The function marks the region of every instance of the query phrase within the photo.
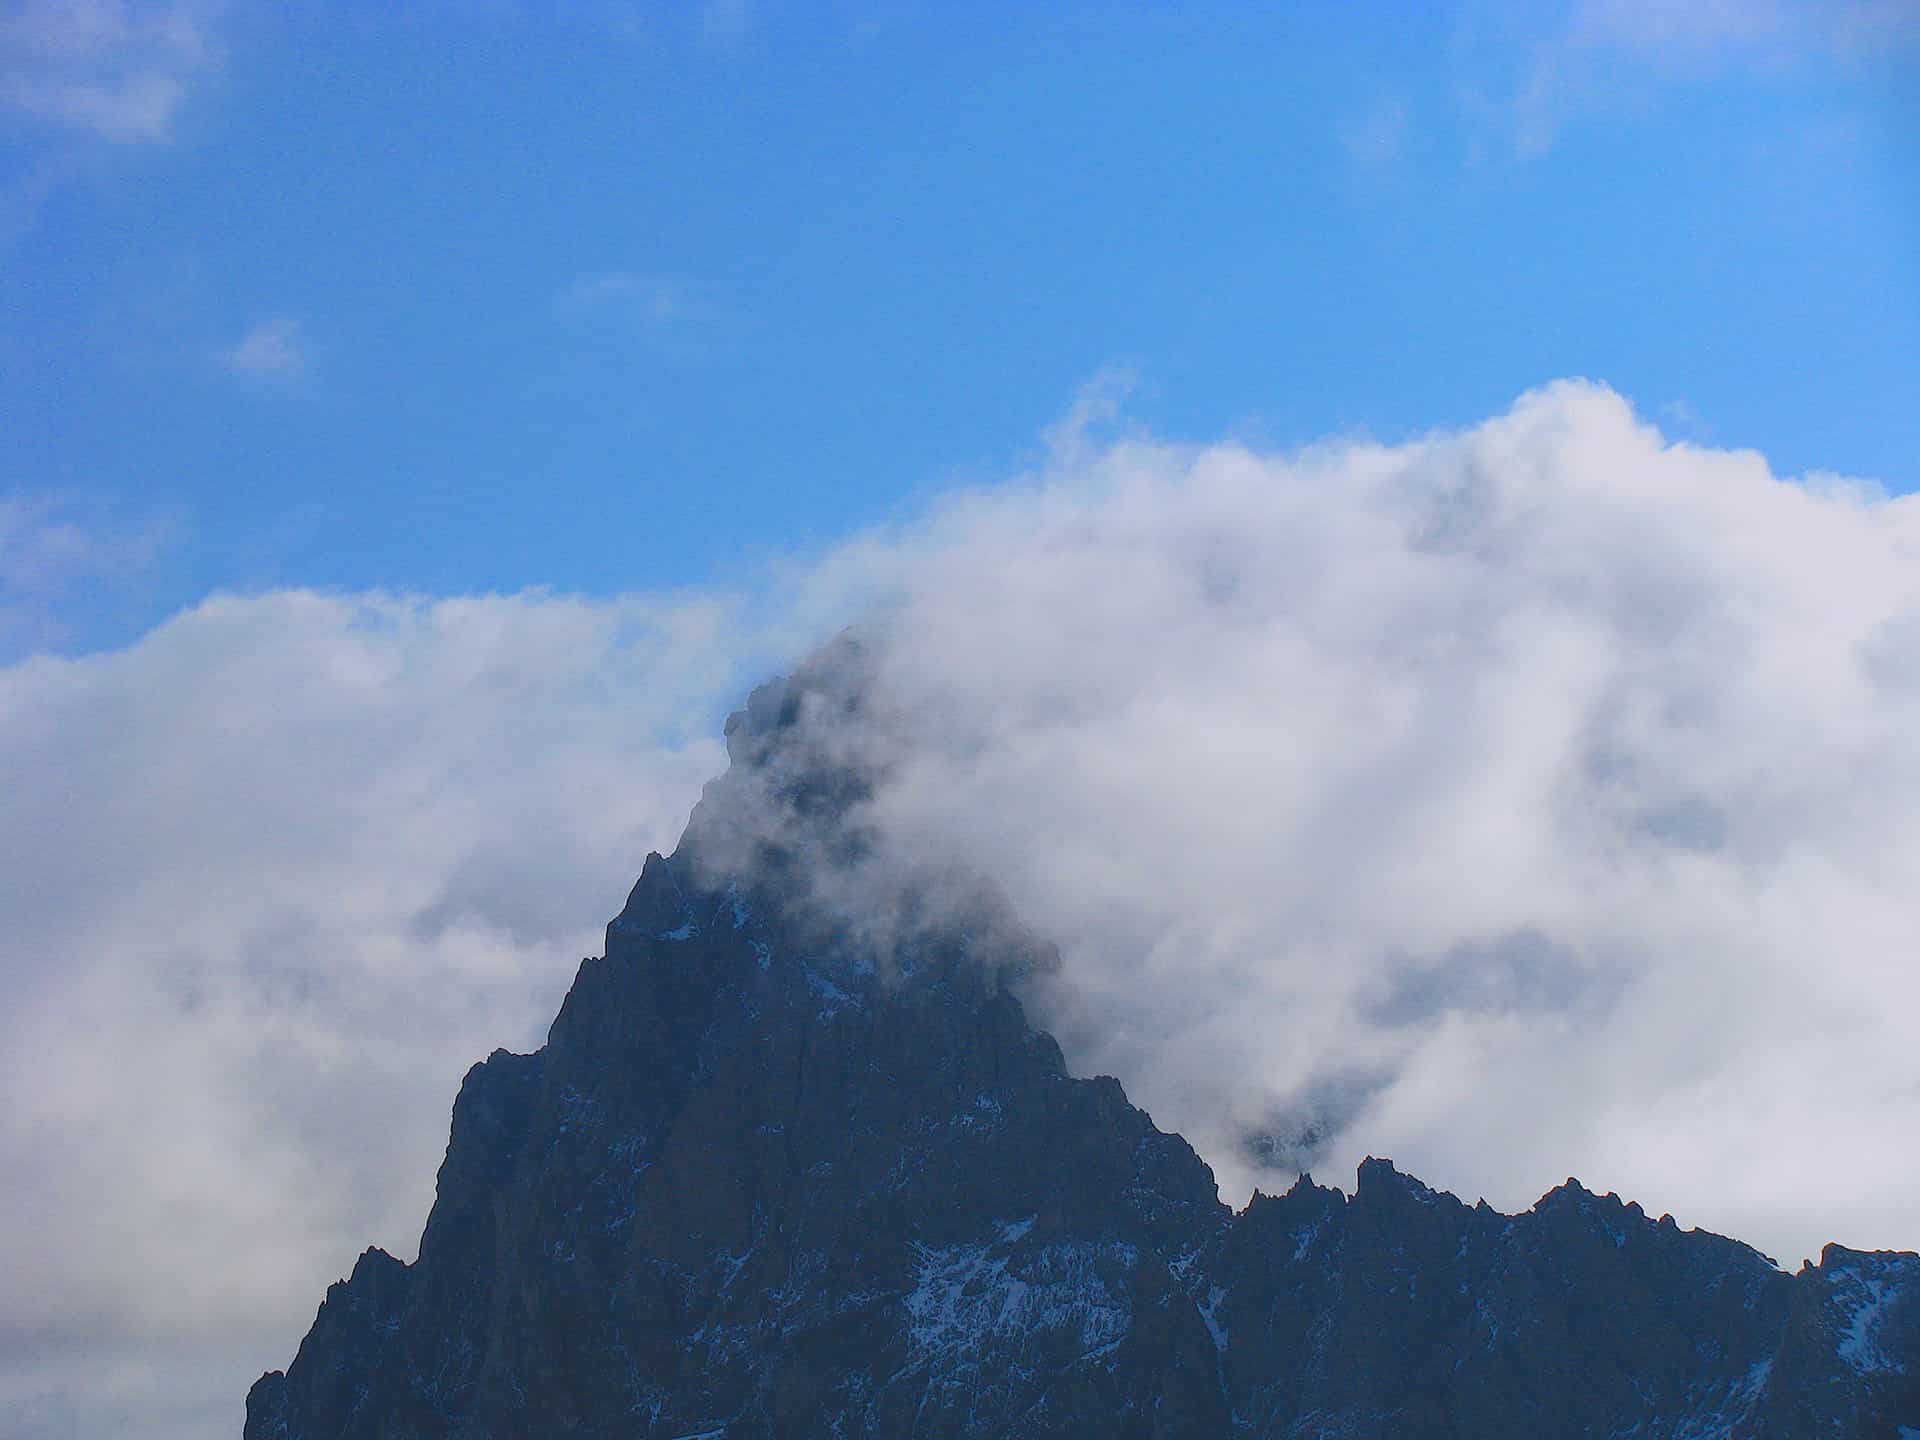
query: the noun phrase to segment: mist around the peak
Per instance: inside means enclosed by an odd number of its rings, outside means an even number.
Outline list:
[[[1920,1245],[1920,911],[1920,503],[1831,477],[1778,478],[1757,454],[1669,444],[1607,389],[1575,381],[1539,390],[1481,426],[1393,445],[1337,440],[1296,453],[1169,443],[1078,413],[1021,475],[770,571],[738,593],[425,597],[291,593],[212,597],[119,652],[0,668],[0,780],[5,787],[0,1043],[3,1268],[1,1404],[31,1434],[61,1434],[80,1373],[104,1426],[135,1415],[150,1433],[200,1433],[263,1367],[285,1362],[319,1292],[369,1243],[412,1254],[461,1071],[497,1046],[532,1047],[650,849],[667,850],[724,756],[720,725],[751,689],[853,627],[860,703],[814,716],[822,756],[856,778],[785,835],[809,897],[857,921],[880,954],[909,927],[991,901],[1048,962],[1025,971],[1024,997],[1079,1073],[1111,1072],[1162,1127],[1189,1137],[1236,1203],[1305,1169],[1341,1185],[1368,1152],[1464,1196],[1522,1209],[1569,1174],[1796,1262],[1831,1238],[1859,1247]],[[710,861],[766,821],[750,790],[708,785]]]
[[[1117,1074],[1160,1123],[1193,1140],[1236,1202],[1311,1168],[1340,1181],[1366,1153],[1385,1154],[1434,1183],[1520,1209],[1569,1173],[1762,1245],[1791,1265],[1836,1233],[1854,1244],[1915,1244],[1920,1057],[1920,820],[1911,801],[1920,772],[1920,503],[1831,477],[1778,478],[1759,455],[1669,444],[1605,387],[1564,382],[1477,428],[1396,446],[1337,442],[1294,455],[1063,433],[1047,466],[1020,486],[955,498],[914,532],[852,548],[834,561],[886,577],[889,600],[858,628],[865,705],[833,716],[842,744],[880,757],[854,816],[889,862],[988,877],[1064,957],[1027,997],[1079,1071]]]

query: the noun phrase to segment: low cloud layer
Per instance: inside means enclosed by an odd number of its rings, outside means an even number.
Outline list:
[[[596,604],[541,594],[439,601],[287,593],[207,601],[117,655],[26,661],[0,670],[0,914],[0,1092],[0,1167],[9,1177],[0,1206],[0,1406],[9,1436],[238,1434],[244,1388],[263,1367],[285,1365],[324,1289],[369,1242],[410,1254],[425,1215],[459,1076],[497,1045],[531,1049],[649,848],[670,846],[703,781],[724,762],[717,725],[733,695],[779,648],[755,656],[751,614],[722,600],[665,598]]]
[[[1236,1200],[1305,1166],[1340,1184],[1363,1153],[1387,1154],[1433,1183],[1517,1209],[1569,1174],[1798,1261],[1821,1243],[1920,1245],[1920,977],[1920,808],[1920,505],[1831,479],[1783,482],[1756,455],[1669,446],[1604,388],[1565,383],[1472,431],[1390,448],[1343,443],[1288,456],[1090,437],[1082,414],[1029,476],[947,501],[914,526],[859,538],[742,601],[684,597],[593,602],[542,594],[433,602],[288,594],[210,600],[121,653],[0,669],[1,895],[0,1054],[5,1090],[1,1407],[47,1437],[108,1429],[117,1404],[150,1435],[234,1428],[251,1374],[287,1359],[323,1288],[366,1242],[412,1253],[459,1074],[495,1045],[531,1046],[649,847],[666,848],[721,754],[717,720],[757,674],[844,619],[865,615],[882,687],[913,738],[871,814],[903,855],[987,870],[1065,961],[1033,1003],[1079,1070],[1116,1073],[1162,1125],[1192,1138]]]
[[[1291,457],[1127,442],[1076,457],[1027,490],[958,500],[908,545],[912,578],[886,633],[884,683],[924,733],[877,812],[900,846],[989,867],[1027,918],[1066,949],[1061,981],[1038,1002],[1080,1068],[1115,1072],[1164,1125],[1192,1137],[1236,1199],[1305,1165],[1340,1181],[1365,1153],[1388,1154],[1433,1182],[1517,1208],[1569,1173],[1762,1245],[1792,1265],[1830,1237],[1873,1246],[1920,1243],[1920,1005],[1920,811],[1920,504],[1828,477],[1785,483],[1757,455],[1669,446],[1606,389],[1564,383],[1471,432],[1391,449],[1343,444]]]

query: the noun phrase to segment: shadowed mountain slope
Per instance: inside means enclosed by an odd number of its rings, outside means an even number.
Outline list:
[[[1015,993],[1022,977],[1057,961],[981,887],[962,889],[891,863],[854,821],[871,777],[832,752],[835,713],[860,703],[842,662],[762,690],[728,726],[732,768],[709,788],[674,857],[650,857],[599,958],[586,960],[540,1052],[491,1055],[462,1083],[436,1199],[413,1265],[370,1249],[329,1293],[289,1370],[264,1375],[248,1397],[245,1440],[532,1440],[536,1437],[1238,1437],[1920,1437],[1920,1257],[1827,1248],[1820,1265],[1789,1276],[1751,1249],[1567,1183],[1519,1217],[1465,1205],[1373,1160],[1351,1196],[1304,1180],[1233,1215],[1189,1145],[1157,1129],[1110,1078],[1071,1078],[1053,1039],[1029,1024]]]

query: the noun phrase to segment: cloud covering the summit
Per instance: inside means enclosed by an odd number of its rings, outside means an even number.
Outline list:
[[[883,683],[921,734],[875,811],[898,845],[989,868],[1030,922],[1064,946],[1066,967],[1036,1004],[1080,1069],[1114,1072],[1162,1124],[1192,1138],[1235,1199],[1309,1166],[1339,1182],[1366,1153],[1386,1154],[1433,1183],[1520,1208],[1569,1173],[1797,1260],[1827,1239],[1910,1247],[1920,1235],[1920,1165],[1904,1140],[1920,1123],[1920,811],[1920,503],[1835,477],[1781,480],[1758,454],[1671,445],[1604,387],[1563,382],[1475,429],[1396,446],[1336,443],[1287,457],[1134,438],[1075,453],[1039,484],[957,499],[916,539],[882,654]]]
[[[10,1436],[238,1434],[245,1389],[261,1370],[288,1362],[324,1289],[368,1243],[411,1254],[427,1210],[453,1095],[466,1068],[497,1047],[532,1048],[649,847],[670,847],[702,782],[725,762],[717,722],[738,686],[752,617],[726,597],[657,596],[602,602],[539,593],[445,599],[282,592],[209,598],[118,653],[26,660],[0,669],[0,914],[0,1165],[10,1177],[0,1203],[0,1407]]]
[[[988,872],[1065,962],[1031,1003],[1080,1073],[1107,1071],[1214,1165],[1233,1200],[1304,1167],[1337,1184],[1371,1151],[1437,1185],[1519,1209],[1568,1174],[1797,1261],[1829,1238],[1864,1247],[1920,1245],[1920,909],[1920,502],[1833,477],[1777,478],[1758,454],[1669,444],[1605,387],[1566,381],[1471,429],[1393,445],[1337,441],[1286,455],[1130,433],[1096,395],[1024,474],[764,576],[755,594],[421,598],[291,592],[215,597],[118,652],[0,668],[0,895],[0,1074],[13,1101],[0,1121],[2,1267],[0,1404],[35,1436],[71,1433],[78,1382],[158,1435],[232,1423],[257,1369],[285,1363],[323,1288],[369,1242],[411,1255],[460,1072],[496,1045],[532,1045],[649,848],[666,848],[722,759],[718,720],[749,684],[851,620],[863,620],[889,707],[913,723],[870,816],[902,854]]]

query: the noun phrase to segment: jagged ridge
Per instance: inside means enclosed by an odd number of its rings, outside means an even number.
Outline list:
[[[1788,1276],[1752,1249],[1567,1183],[1520,1217],[1466,1205],[1370,1159],[1351,1197],[1307,1180],[1232,1215],[1194,1151],[1128,1103],[1117,1080],[1070,1078],[1054,1040],[1031,1026],[1010,986],[1053,959],[978,888],[929,906],[915,876],[890,875],[885,926],[844,908],[847,887],[811,885],[810,871],[870,859],[848,817],[866,781],[809,736],[808,720],[855,701],[818,672],[761,692],[728,729],[734,767],[705,797],[674,857],[650,857],[599,958],[586,960],[540,1052],[497,1052],[465,1077],[432,1212],[413,1266],[371,1249],[329,1294],[291,1367],[262,1377],[249,1396],[245,1440],[396,1440],[400,1437],[1211,1436],[1853,1436],[1903,1440],[1920,1433],[1920,1257],[1826,1249],[1819,1265]]]

